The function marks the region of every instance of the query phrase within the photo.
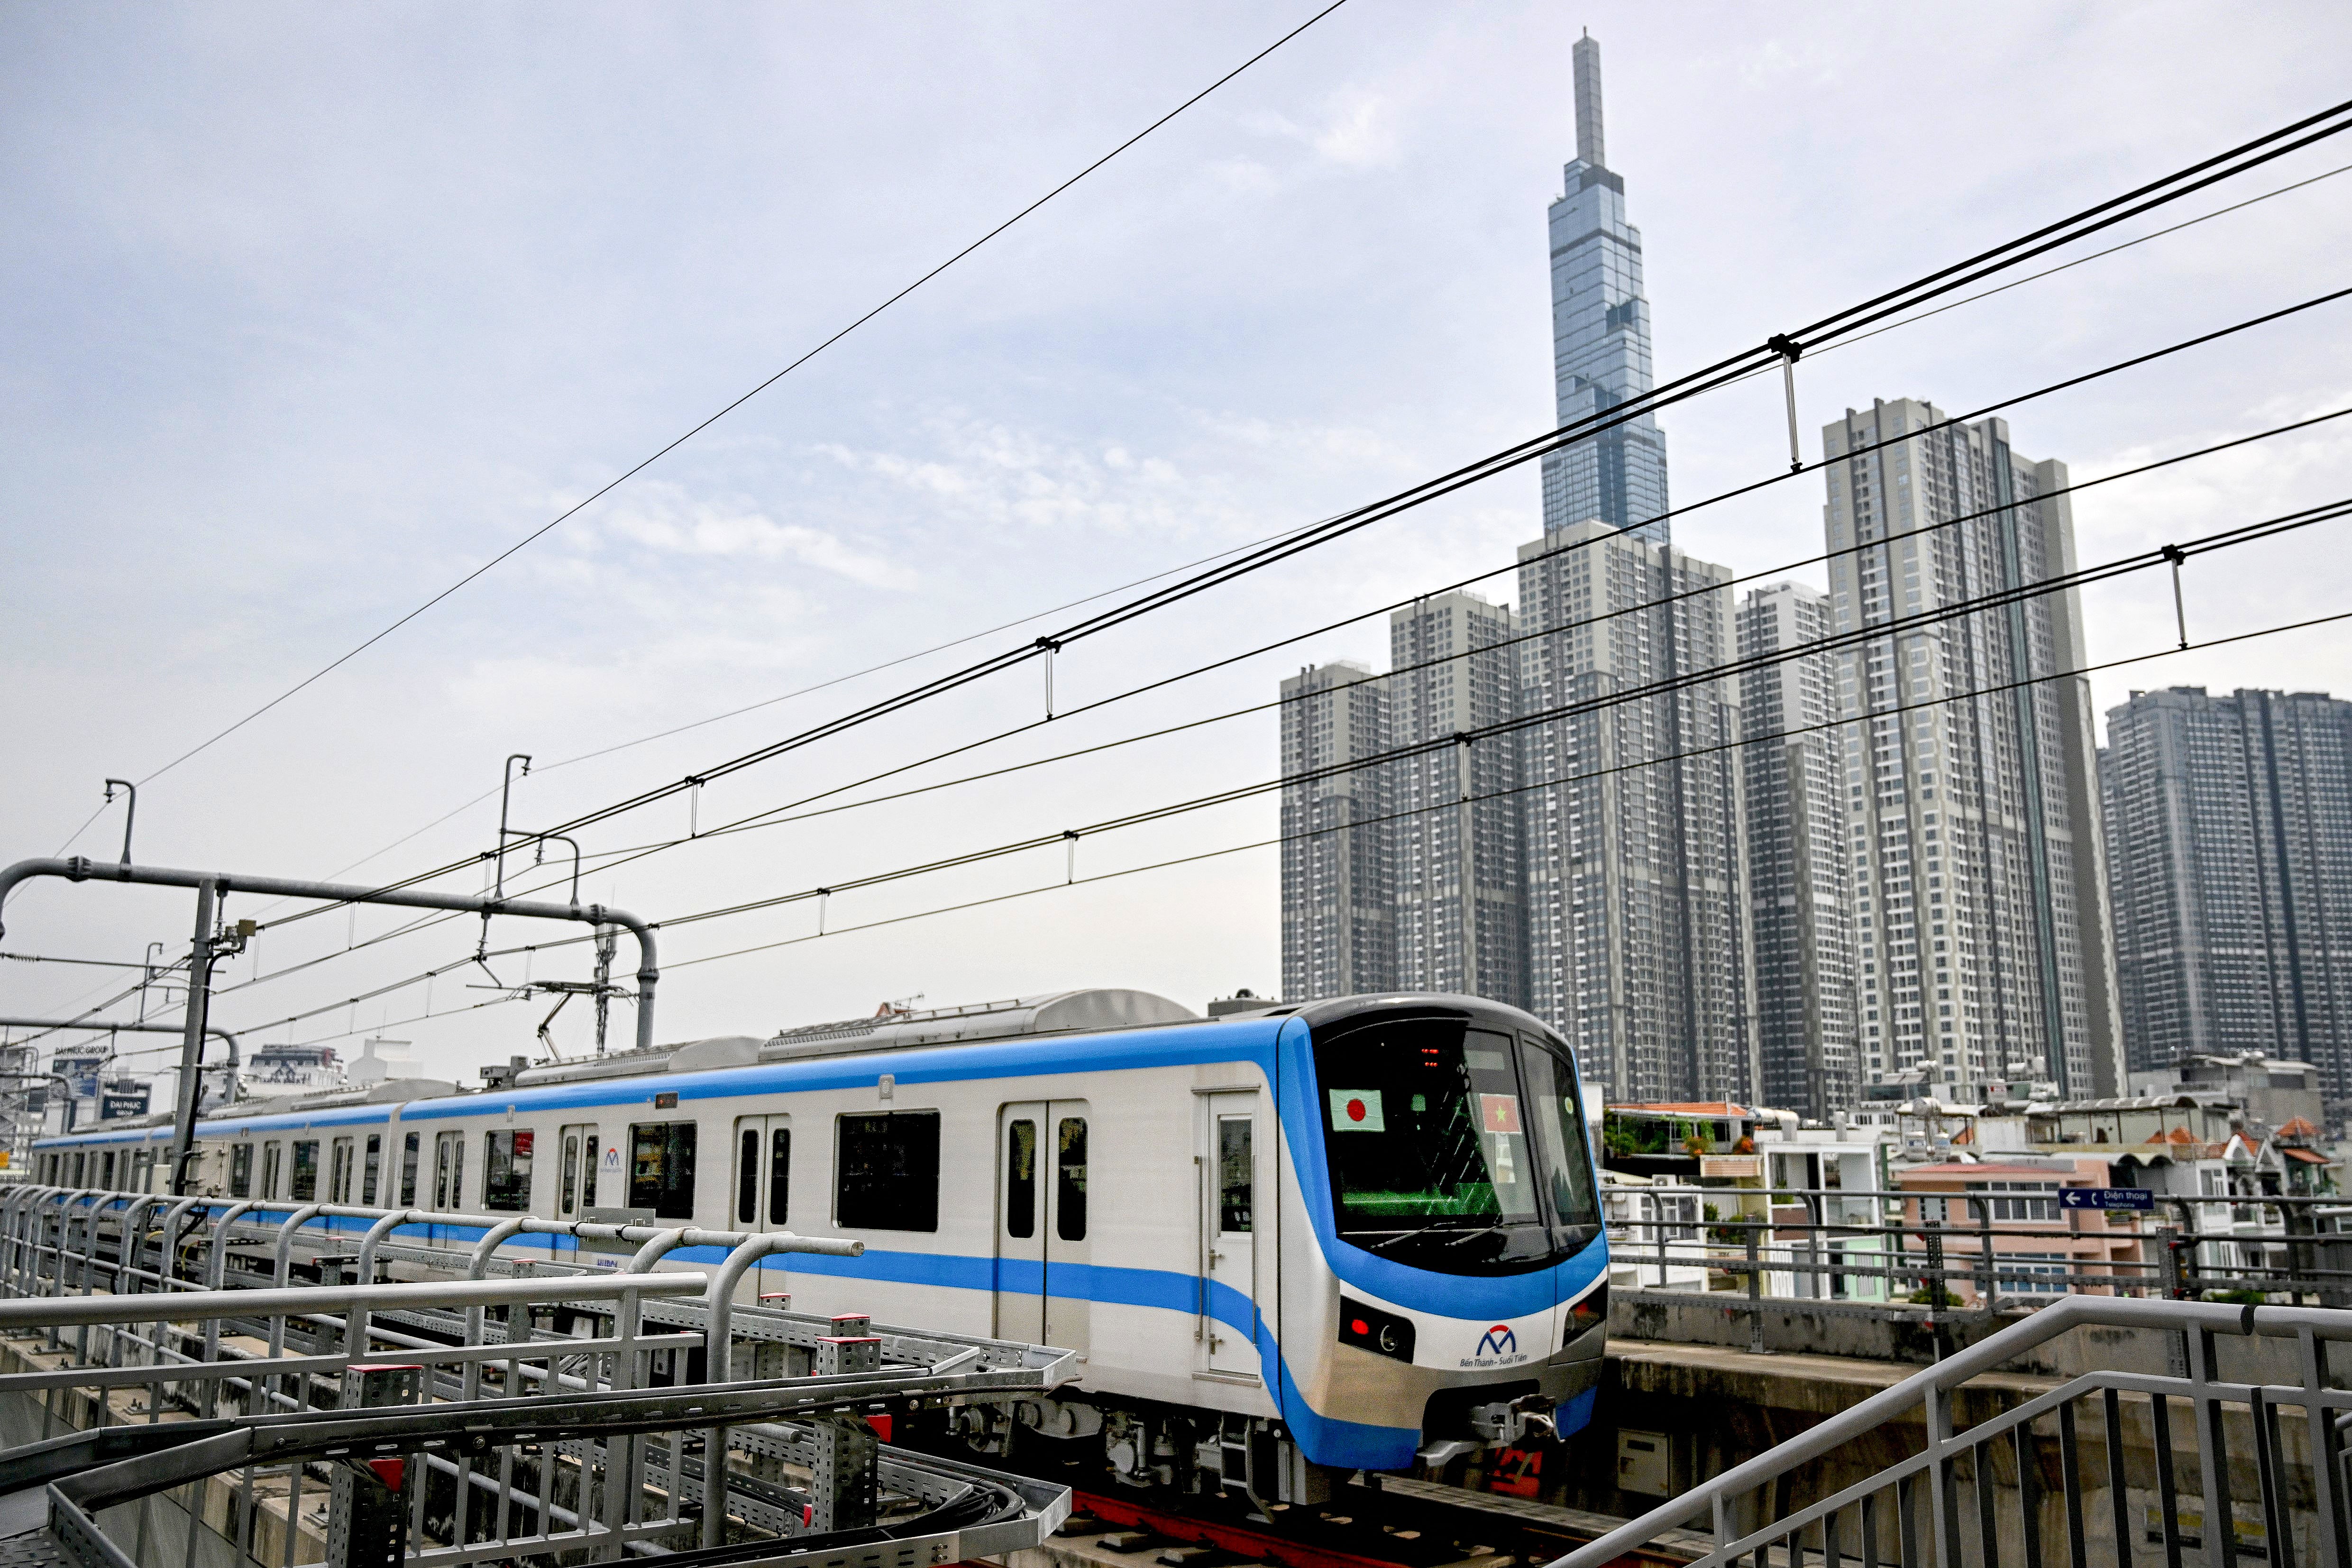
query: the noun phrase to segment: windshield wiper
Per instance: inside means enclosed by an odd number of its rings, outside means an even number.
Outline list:
[[[1361,1242],[1354,1243],[1365,1250],[1376,1252],[1403,1240],[1423,1233],[1417,1230],[1403,1230],[1390,1233],[1381,1239],[1368,1244]]]
[[[1475,1230],[1468,1231],[1441,1245],[1447,1248],[1455,1247],[1480,1237],[1489,1236],[1507,1228],[1509,1222],[1496,1221]]]

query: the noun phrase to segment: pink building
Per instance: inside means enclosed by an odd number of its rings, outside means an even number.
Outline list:
[[[1898,1169],[1892,1173],[1904,1194],[1905,1253],[1916,1258],[1924,1249],[1923,1226],[1938,1228],[1947,1268],[1969,1274],[1945,1281],[1960,1305],[1979,1307],[1978,1273],[1989,1227],[1995,1259],[1998,1299],[2068,1293],[2115,1294],[2107,1284],[2075,1286],[2073,1278],[2081,1275],[2154,1279],[2142,1252],[2142,1215],[2135,1210],[2064,1209],[2060,1194],[2068,1188],[2105,1188],[2111,1182],[2108,1162],[2095,1158],[1991,1157],[1979,1163],[1955,1162]]]

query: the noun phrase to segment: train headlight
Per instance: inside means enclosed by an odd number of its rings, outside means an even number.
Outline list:
[[[1608,1286],[1605,1281],[1570,1308],[1563,1336],[1563,1348],[1585,1333],[1605,1325],[1609,1312]]]
[[[1339,1342],[1409,1363],[1412,1359],[1415,1342],[1415,1329],[1411,1321],[1342,1296],[1340,1303]]]

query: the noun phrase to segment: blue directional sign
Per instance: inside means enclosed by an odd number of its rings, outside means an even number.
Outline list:
[[[2151,1211],[2155,1205],[2155,1194],[2148,1190],[2135,1188],[2065,1188],[2060,1194],[2060,1207],[2067,1209],[2125,1210]]]

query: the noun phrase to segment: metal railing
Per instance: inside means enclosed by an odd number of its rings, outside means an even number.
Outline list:
[[[919,1536],[926,1563],[1034,1543],[1067,1509],[1061,1491],[880,1447],[866,1414],[1040,1394],[1074,1373],[1075,1356],[1038,1347],[790,1312],[778,1293],[737,1300],[754,1268],[798,1253],[856,1254],[855,1240],[326,1205],[231,1202],[31,1188],[0,1198],[0,1355],[25,1370],[0,1372],[0,1394],[37,1402],[44,1442],[0,1458],[0,1490],[53,1482],[52,1521],[62,1540],[96,1540],[84,1562],[152,1561],[146,1509],[129,1556],[89,1523],[98,1508],[186,1485],[185,1562],[206,1521],[239,1552],[277,1568],[347,1560],[353,1541],[396,1530],[405,1545],[384,1562],[608,1561],[654,1551],[768,1542],[768,1561],[893,1562]],[[622,1250],[605,1258],[501,1252],[531,1236]],[[708,1271],[655,1271],[686,1247],[722,1250]],[[305,1508],[305,1489],[325,1483],[328,1518]],[[393,1267],[436,1276],[401,1282],[378,1278]],[[362,1454],[397,1459],[389,1469],[355,1468]]]
[[[2153,1211],[2063,1209],[2060,1192],[1927,1192],[1920,1190],[1625,1186],[1607,1189],[1613,1260],[1633,1289],[1706,1290],[1708,1272],[1734,1279],[1750,1300],[1835,1301],[1841,1310],[1897,1308],[1897,1295],[1913,1293],[1932,1317],[1962,1311],[1962,1286],[1979,1314],[2084,1291],[2192,1298],[2226,1291],[2352,1305],[2352,1234],[2319,1229],[2347,1213],[2342,1196],[2151,1194],[2179,1219],[2178,1226],[2147,1226]],[[1804,1217],[1705,1213],[1701,1204],[1801,1210]],[[1923,1200],[1944,1209],[1944,1221],[1910,1222],[1905,1205]],[[2242,1254],[2249,1247],[2284,1250],[2284,1264],[2248,1263]],[[2047,1216],[1997,1218],[1997,1210],[2046,1206]],[[2231,1211],[2226,1229],[2210,1223],[2215,1210]],[[2113,1257],[2118,1244],[2136,1246],[2137,1258]],[[1777,1293],[1769,1286],[1776,1274],[1795,1288]],[[1874,1302],[1855,1289],[1873,1285],[1883,1293]],[[2085,1246],[2107,1255],[2093,1259],[2079,1255]],[[2225,1245],[2241,1254],[2232,1260],[2218,1255]]]
[[[1559,1559],[1549,1568],[1601,1568],[1675,1529],[1712,1531],[1713,1548],[1693,1565],[1895,1563],[1910,1568],[2046,1562],[2231,1565],[2246,1559],[2352,1568],[2343,1429],[2352,1418],[2352,1394],[2338,1390],[2331,1346],[2352,1338],[2352,1314],[2322,1309],[2070,1297],[1897,1384]],[[2152,1330],[2182,1336],[2186,1373],[2167,1376],[2103,1371],[2074,1377],[1962,1429],[1958,1424],[1970,1382],[2051,1340],[2086,1328]],[[1792,1495],[1795,1482],[1822,1475],[1847,1445],[1885,1442],[1893,1432],[1919,1450],[1857,1483],[1810,1500]],[[2285,1384],[2227,1381],[2218,1368],[2218,1344],[2237,1337],[2293,1342],[2298,1377]]]

